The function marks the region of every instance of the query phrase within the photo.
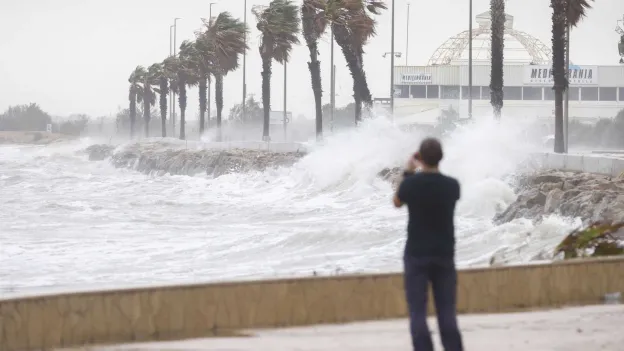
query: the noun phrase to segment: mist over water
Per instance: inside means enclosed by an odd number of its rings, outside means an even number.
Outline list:
[[[0,296],[46,291],[219,280],[247,279],[339,273],[399,271],[405,238],[406,208],[398,210],[391,205],[392,188],[390,183],[379,178],[376,174],[385,167],[401,166],[410,154],[415,151],[424,135],[402,130],[383,117],[366,121],[359,129],[342,132],[326,138],[322,143],[309,145],[311,152],[294,166],[253,173],[224,175],[214,179],[203,176],[148,176],[132,170],[116,169],[107,161],[92,162],[78,152],[95,142],[88,139],[48,146],[0,146]],[[578,224],[573,220],[552,216],[536,225],[528,218],[496,226],[491,218],[515,199],[511,182],[521,163],[541,146],[528,143],[523,127],[517,123],[483,120],[460,128],[444,139],[445,155],[442,171],[458,178],[462,185],[462,197],[457,210],[457,261],[460,266],[488,265],[493,257],[499,263],[516,263],[551,258],[552,249],[565,233]]]

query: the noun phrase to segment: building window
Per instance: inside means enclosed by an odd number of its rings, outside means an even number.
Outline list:
[[[427,90],[425,85],[414,85],[410,86],[410,96],[413,98],[426,98],[426,90]]]
[[[395,85],[394,94],[396,95],[393,97],[398,98],[409,98],[409,86],[407,85]]]
[[[484,100],[489,100],[491,99],[490,90],[489,86],[483,86],[481,92],[481,99]]]
[[[542,100],[542,88],[532,87],[523,87],[523,100]]]
[[[581,88],[581,101],[598,101],[598,88],[596,87],[585,87]]]
[[[619,88],[619,101],[620,101],[624,102],[624,87],[620,87],[622,88]]]
[[[427,88],[427,98],[430,99],[438,99],[439,97],[439,86],[437,85],[428,85]]]
[[[599,100],[602,101],[617,101],[617,88],[611,87],[600,87],[599,90]]]
[[[480,87],[478,86],[473,86],[472,89],[472,99],[479,99],[480,97]],[[470,98],[469,94],[469,90],[470,90],[468,86],[463,86],[461,87],[462,95],[462,99],[466,100]]]
[[[579,89],[581,88],[575,87],[570,87],[568,91],[570,101],[578,101],[579,99]],[[554,101],[554,90],[550,87],[545,87],[544,90],[544,100],[553,101]]]
[[[460,87],[458,86],[441,86],[441,99],[459,99],[460,93]]]
[[[522,88],[520,87],[509,87],[505,86],[504,88],[503,86],[503,95],[504,93],[503,99],[506,100],[522,100]]]

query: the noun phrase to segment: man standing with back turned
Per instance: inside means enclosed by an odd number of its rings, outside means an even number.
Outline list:
[[[409,211],[408,234],[404,255],[404,282],[410,318],[410,327],[413,347],[414,351],[433,351],[433,345],[427,322],[427,308],[428,286],[431,281],[442,343],[446,351],[463,351],[462,339],[458,326],[456,312],[456,302],[457,276],[454,260],[455,245],[454,226],[454,216],[455,206],[460,197],[460,187],[458,181],[439,172],[438,166],[443,156],[442,148],[439,140],[428,138],[421,142],[419,151],[411,157],[404,172],[402,181],[393,199],[396,208],[406,203]],[[415,173],[418,167],[421,171]]]

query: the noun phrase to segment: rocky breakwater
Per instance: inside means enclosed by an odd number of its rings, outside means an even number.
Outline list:
[[[155,142],[133,144],[123,147],[117,147],[103,144],[91,146],[85,150],[91,160],[103,160],[108,158],[115,167],[133,169],[146,174],[157,174],[192,175],[204,173],[210,176],[217,177],[224,174],[254,171],[262,171],[269,168],[292,165],[306,154],[302,152],[274,152],[263,150],[237,149],[226,149],[202,148],[192,149],[172,143]]]
[[[517,199],[504,211],[495,216],[494,222],[498,224],[505,223],[518,218],[526,218],[539,220],[545,216],[556,214],[566,217],[581,218],[585,224],[598,221],[620,222],[624,220],[624,178],[614,178],[604,175],[571,172],[553,171],[546,171],[519,176],[516,183],[516,189]]]

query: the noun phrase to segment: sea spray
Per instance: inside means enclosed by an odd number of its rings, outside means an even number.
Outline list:
[[[320,143],[310,143],[307,154],[291,164],[212,177],[202,171],[194,176],[169,174],[147,175],[131,169],[117,168],[108,160],[92,162],[81,151],[97,140],[77,141],[61,145],[23,147],[0,146],[0,246],[2,258],[0,288],[11,286],[17,292],[35,289],[119,286],[292,276],[333,273],[339,268],[344,273],[400,271],[400,258],[405,238],[406,212],[391,207],[392,185],[376,175],[384,168],[401,167],[425,135],[417,131],[405,131],[384,118],[364,121],[359,128],[330,135]],[[534,148],[521,132],[523,127],[511,121],[498,124],[478,119],[444,138],[445,157],[441,168],[462,182],[462,196],[456,221],[458,241],[457,258],[460,266],[488,265],[493,256],[503,264],[550,258],[547,254],[573,224],[555,215],[537,224],[529,219],[516,219],[502,225],[492,224],[493,213],[515,199],[512,184],[506,181],[508,175],[524,171],[518,167]],[[202,144],[190,143],[157,150],[166,153],[180,149],[199,150]],[[170,143],[153,138],[139,143]],[[113,153],[122,152],[129,144],[116,147]]]

